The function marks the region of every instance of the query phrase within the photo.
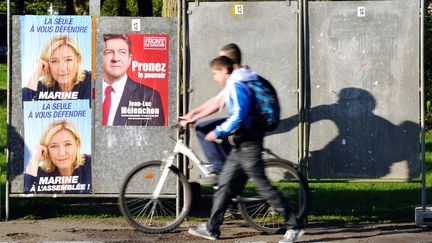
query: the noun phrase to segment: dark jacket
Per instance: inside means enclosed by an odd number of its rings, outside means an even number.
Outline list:
[[[22,88],[22,100],[25,101],[34,101],[39,100],[39,93],[42,92],[60,92],[60,89],[57,83],[52,87],[49,88],[44,86],[41,82],[38,82],[38,84],[37,91],[35,91],[26,87]],[[78,93],[78,99],[91,99],[92,87],[91,76],[91,72],[87,71],[85,71],[85,79],[81,82],[75,85],[72,91],[77,91]],[[52,100],[57,100],[55,99],[49,99]]]
[[[133,81],[128,76],[123,93],[120,102],[118,106],[114,120],[112,125],[121,126],[164,126],[165,122],[164,113],[161,98],[159,92],[151,88]],[[150,102],[152,106],[130,106],[131,102]],[[159,109],[159,114],[148,114],[148,112],[142,113],[143,108],[155,109]]]

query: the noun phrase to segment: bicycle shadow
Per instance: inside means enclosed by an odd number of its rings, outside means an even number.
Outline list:
[[[359,88],[350,87],[339,90],[337,103],[316,106],[308,109],[309,137],[310,152],[307,161],[309,178],[414,178],[419,176],[419,138],[420,128],[418,124],[411,121],[405,121],[400,124],[394,124],[373,112],[376,106],[376,100],[369,91]],[[298,116],[294,116],[281,120],[278,129],[268,135],[288,132],[298,126]],[[326,130],[329,126],[327,121],[331,121],[337,129],[336,134]],[[322,140],[333,138],[326,144],[322,145]]]

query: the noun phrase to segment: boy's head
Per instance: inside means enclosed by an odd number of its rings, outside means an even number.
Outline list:
[[[211,61],[210,64],[212,75],[213,80],[217,82],[220,86],[225,86],[226,82],[230,76],[233,70],[233,61],[229,58],[225,56],[219,56]]]
[[[222,47],[219,51],[219,56],[226,56],[230,58],[233,62],[234,65],[241,65],[241,53],[240,49],[237,44],[231,43]]]

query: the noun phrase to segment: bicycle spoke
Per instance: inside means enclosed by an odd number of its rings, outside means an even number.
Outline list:
[[[151,223],[154,212],[154,202],[153,202],[150,210],[149,217],[148,216],[144,222],[145,224],[151,226]]]
[[[131,213],[137,212],[136,211],[137,208],[139,212],[140,208],[144,207],[145,208],[148,203],[146,203],[143,205],[135,203],[136,204],[133,204],[138,206],[134,207],[129,206],[129,209]],[[141,201],[140,199],[139,203]]]
[[[165,206],[164,206],[161,201],[160,204],[161,213],[166,217],[170,217],[171,215],[171,217],[176,214],[175,211],[175,203],[173,203],[167,202]]]
[[[263,203],[264,204],[260,204],[259,203],[258,208],[251,212],[253,212],[255,213],[252,213],[251,218],[256,218],[256,215],[259,215],[262,210],[266,205]]]
[[[259,216],[258,214],[257,220],[258,218],[258,222],[260,222],[264,223],[266,220],[266,218],[268,214],[268,209],[267,209],[264,214],[260,217],[261,213]],[[262,219],[259,219],[260,218]]]
[[[190,187],[186,178],[181,174],[173,170],[169,170],[165,185],[160,192],[160,196],[156,199],[152,198],[153,193],[160,178],[161,172],[161,161],[153,161],[137,166],[134,170],[130,172],[127,179],[122,186],[120,198],[120,205],[123,213],[131,224],[141,230],[151,233],[159,233],[166,232],[178,226],[186,216],[190,208],[191,198]],[[170,187],[173,185],[178,185],[183,199],[179,201],[176,198],[176,189]]]
[[[265,162],[265,172],[267,177],[271,183],[283,196],[286,200],[292,211],[297,217],[303,217],[305,214],[307,199],[307,181],[305,181],[299,172],[288,164],[281,160],[275,159],[271,159]],[[270,233],[275,233],[284,228],[285,228],[285,217],[277,212],[265,201],[255,202],[246,200],[238,205],[246,221],[255,228]],[[244,192],[243,197],[247,198],[256,197],[257,191],[253,183],[248,182]]]

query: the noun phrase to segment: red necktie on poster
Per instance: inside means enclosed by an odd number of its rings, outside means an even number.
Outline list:
[[[111,102],[111,92],[114,91],[113,87],[111,86],[107,86],[105,90],[105,98],[103,104],[102,125],[107,125],[110,110]]]

